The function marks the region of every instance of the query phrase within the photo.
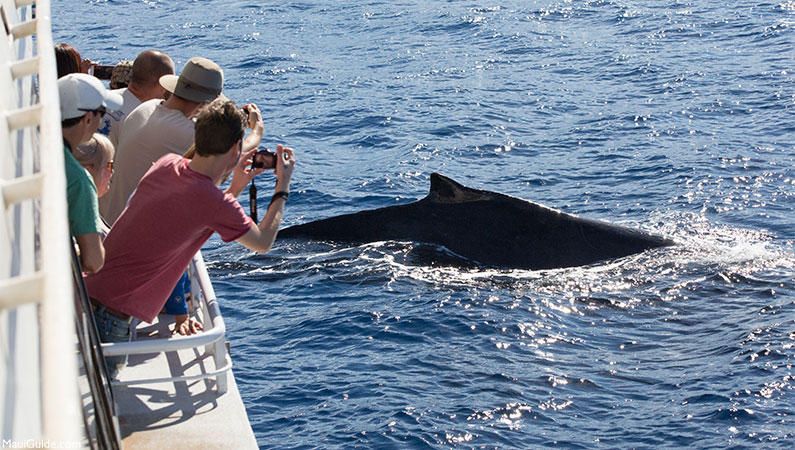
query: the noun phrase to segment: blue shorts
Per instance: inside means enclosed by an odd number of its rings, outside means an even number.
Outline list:
[[[189,311],[186,299],[191,293],[191,282],[187,270],[179,280],[166,302],[164,306],[165,314],[178,315],[188,314]]]

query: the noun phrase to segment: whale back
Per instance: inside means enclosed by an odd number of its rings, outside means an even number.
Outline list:
[[[386,207],[337,216],[287,228],[279,232],[280,237],[306,237],[314,239],[360,243],[398,240],[438,244],[457,254],[483,265],[535,269],[544,269],[585,265],[603,260],[631,255],[651,248],[672,245],[672,241],[659,236],[608,223],[567,214],[530,201],[495,192],[470,188],[438,173],[430,175],[430,190],[425,198],[411,203]]]

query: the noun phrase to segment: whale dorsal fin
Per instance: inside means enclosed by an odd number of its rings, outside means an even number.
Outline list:
[[[434,201],[442,203],[452,203],[482,200],[489,197],[487,192],[466,187],[455,181],[438,173],[432,173],[430,177],[431,184],[428,198]]]

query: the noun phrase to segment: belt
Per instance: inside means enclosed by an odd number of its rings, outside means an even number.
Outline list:
[[[89,297],[89,299],[92,305],[94,310],[102,308],[109,314],[130,324],[132,317],[128,314],[124,313],[109,307],[103,304],[97,300],[93,298]]]

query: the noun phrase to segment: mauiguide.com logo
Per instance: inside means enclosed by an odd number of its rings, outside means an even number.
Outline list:
[[[2,448],[23,449],[45,448],[46,449],[74,449],[81,448],[81,442],[60,442],[48,440],[44,440],[30,439],[22,441],[2,439]]]

